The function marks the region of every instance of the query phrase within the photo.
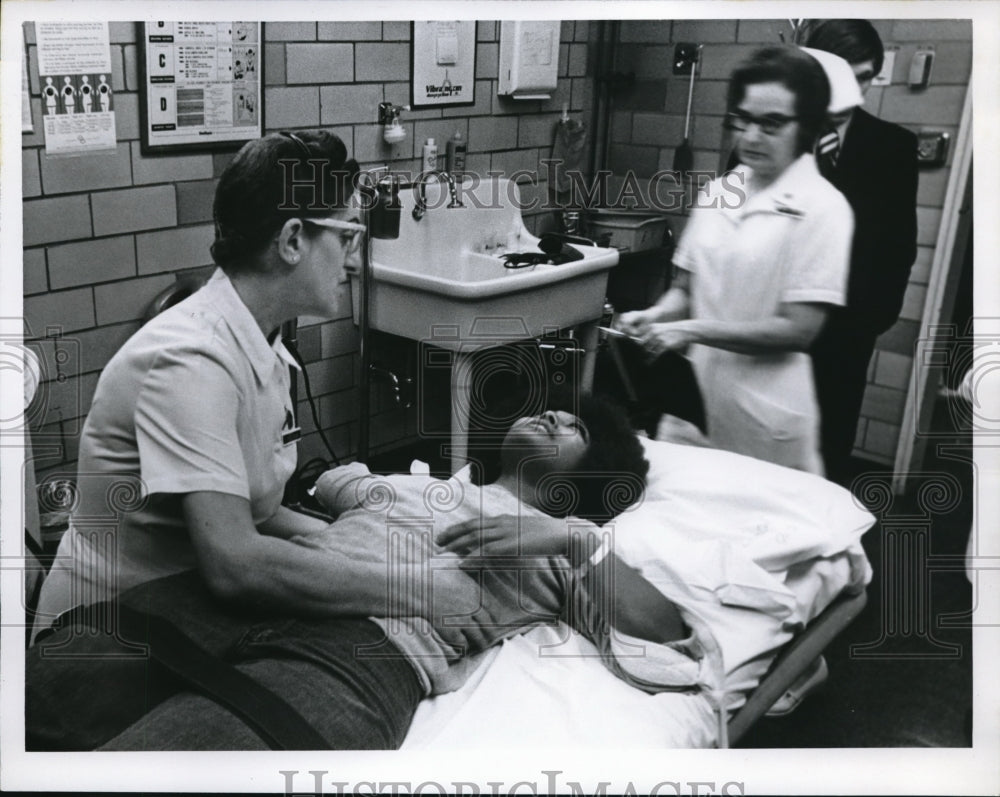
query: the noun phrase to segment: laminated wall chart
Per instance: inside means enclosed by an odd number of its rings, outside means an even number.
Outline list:
[[[261,63],[259,23],[243,22],[146,22],[144,42],[146,78],[145,113],[145,144],[150,149],[246,142],[261,135],[260,80]]]
[[[111,83],[111,58],[108,22],[37,22],[36,27],[38,59],[46,150],[47,154],[73,154],[99,150],[113,149],[116,145],[115,123]]]

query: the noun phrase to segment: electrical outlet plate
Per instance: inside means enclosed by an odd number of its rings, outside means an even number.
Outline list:
[[[688,43],[680,43],[675,46],[675,52],[673,62],[673,75],[689,75],[692,69],[699,59],[699,52],[700,48],[698,44]]]
[[[947,158],[950,140],[950,136],[947,132],[939,131],[921,131],[917,133],[918,141],[918,162],[924,167],[939,167],[945,165]]]

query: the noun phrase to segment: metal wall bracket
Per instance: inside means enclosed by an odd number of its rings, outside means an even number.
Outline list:
[[[675,46],[675,52],[673,62],[673,75],[689,75],[693,67],[699,62],[700,45],[692,43],[680,43]]]

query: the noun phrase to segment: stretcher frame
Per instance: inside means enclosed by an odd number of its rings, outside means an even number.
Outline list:
[[[729,746],[735,745],[747,732],[774,704],[823,651],[861,612],[867,604],[867,593],[862,591],[857,593],[843,592],[836,598],[801,632],[783,647],[759,685],[750,695],[745,703],[730,720],[728,724]]]

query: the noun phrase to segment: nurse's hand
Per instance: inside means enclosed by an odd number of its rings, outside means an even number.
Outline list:
[[[655,318],[654,314],[647,310],[638,310],[622,313],[616,318],[614,324],[615,328],[627,334],[637,338],[643,335]]]
[[[687,321],[677,321],[651,324],[640,338],[640,343],[652,358],[671,351],[683,352],[696,339]]]
[[[599,529],[591,523],[574,518],[568,520],[547,516],[525,515],[501,515],[465,521],[450,527],[439,535],[437,542],[447,550],[465,556],[528,556],[569,555],[571,551],[571,539],[581,536],[597,536]]]

